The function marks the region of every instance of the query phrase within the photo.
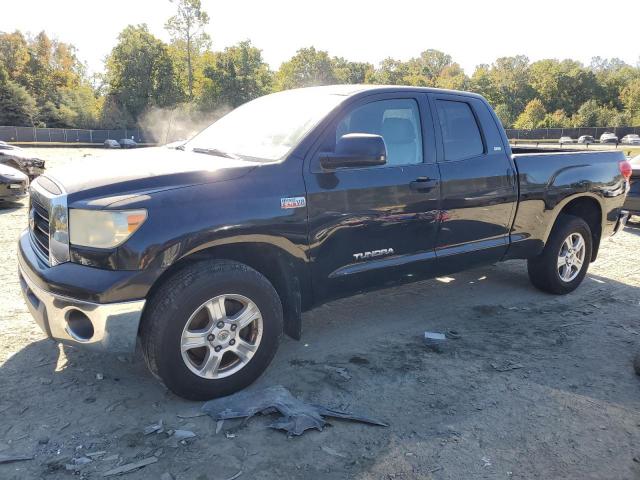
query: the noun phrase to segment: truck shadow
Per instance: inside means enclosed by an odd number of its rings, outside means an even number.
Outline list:
[[[1,215],[18,211],[18,210],[26,208],[26,204],[22,201],[0,201],[0,215]]]

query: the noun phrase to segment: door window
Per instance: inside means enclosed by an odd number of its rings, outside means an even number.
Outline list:
[[[438,100],[436,102],[438,115],[444,144],[444,161],[453,161],[460,160],[480,155],[484,153],[484,147],[478,124],[469,104],[465,102],[458,101]]]
[[[348,133],[364,133],[380,135],[384,138],[387,151],[387,166],[393,166],[422,163],[423,159],[422,148],[422,139],[419,109],[416,101],[412,99],[394,99],[377,101],[355,108],[338,123],[335,134],[335,140]]]

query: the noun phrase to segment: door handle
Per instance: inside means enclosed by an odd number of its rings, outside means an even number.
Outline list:
[[[433,179],[429,177],[419,177],[415,180],[410,182],[409,186],[412,190],[420,192],[425,192],[430,190],[437,185],[438,181],[437,179]]]

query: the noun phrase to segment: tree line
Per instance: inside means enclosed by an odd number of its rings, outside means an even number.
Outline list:
[[[156,37],[145,24],[126,26],[106,60],[104,73],[89,75],[74,46],[51,38],[44,31],[32,37],[18,31],[0,34],[0,125],[84,128],[119,128],[139,126],[145,115],[154,108],[169,109],[189,118],[207,119],[214,112],[230,109],[264,94],[291,88],[339,83],[362,83],[424,86],[473,91],[484,95],[495,109],[505,127],[536,128],[640,125],[640,64],[632,66],[617,58],[593,58],[589,66],[573,60],[546,59],[532,62],[524,55],[498,58],[491,64],[479,64],[470,77],[447,53],[429,48],[407,62],[387,57],[378,65],[348,60],[311,47],[301,49],[274,72],[264,60],[260,49],[247,40],[220,51],[213,50],[211,39],[205,32],[209,19],[199,0],[170,0],[175,5],[175,15],[167,20],[165,27],[171,37],[168,44]]]

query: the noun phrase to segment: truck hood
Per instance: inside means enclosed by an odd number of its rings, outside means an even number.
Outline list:
[[[110,197],[116,200],[130,195],[145,194],[173,188],[177,188],[199,184],[218,182],[240,177],[259,165],[255,162],[239,160],[160,147],[126,151],[113,151],[95,158],[87,158],[47,171],[46,176],[62,186],[71,201],[83,200],[93,198]]]

